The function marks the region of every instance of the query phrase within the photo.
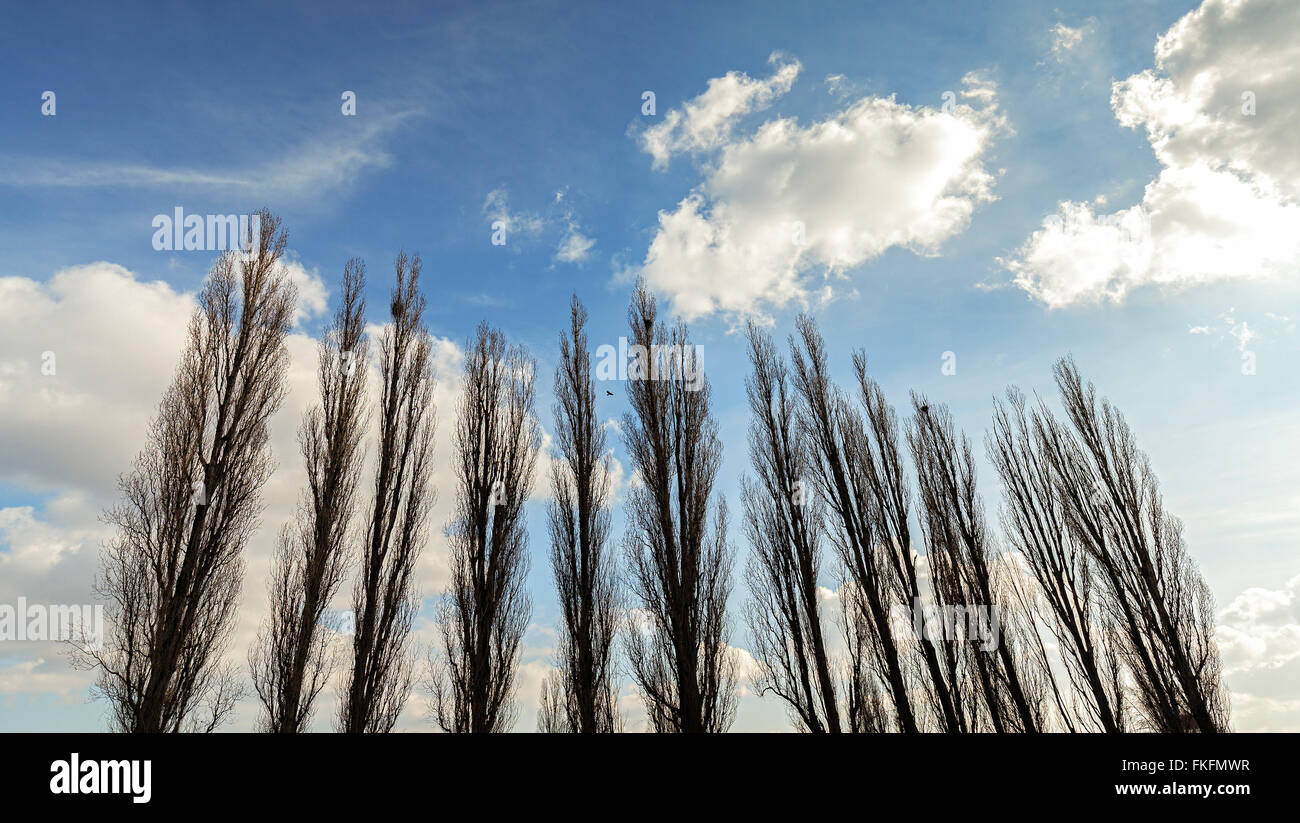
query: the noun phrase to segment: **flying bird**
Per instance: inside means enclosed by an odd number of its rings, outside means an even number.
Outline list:
[[[606,390],[605,392],[606,396],[614,396],[612,391]]]

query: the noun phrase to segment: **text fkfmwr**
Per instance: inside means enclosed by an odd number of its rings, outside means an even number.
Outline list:
[[[151,798],[151,760],[145,760],[80,760],[79,754],[74,752],[68,760],[56,760],[51,765],[50,790],[52,794],[130,794],[134,803],[148,803]]]

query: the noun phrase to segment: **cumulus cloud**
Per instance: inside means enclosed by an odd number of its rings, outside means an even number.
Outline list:
[[[779,96],[789,91],[801,70],[801,64],[777,52],[768,57],[774,68],[773,74],[765,80],[754,79],[742,72],[732,71],[722,77],[709,80],[706,91],[677,109],[670,110],[661,122],[642,133],[642,149],[652,156],[654,169],[665,169],[674,154],[707,152],[729,143],[732,129],[738,119],[747,114],[765,109]]]
[[[1232,694],[1233,726],[1240,731],[1300,731],[1300,696],[1296,695],[1295,684],[1300,682],[1300,574],[1278,589],[1250,588],[1241,593],[1220,613],[1217,637],[1224,667],[1224,679]]]
[[[1065,202],[1008,258],[1000,260],[1017,286],[1052,308],[1083,302],[1120,301],[1135,288],[1150,285],[1178,288],[1216,281],[1293,275],[1300,260],[1300,233],[1293,231],[1300,217],[1300,158],[1294,150],[1293,126],[1300,113],[1300,6],[1278,0],[1207,0],[1157,39],[1154,67],[1112,85],[1111,105],[1121,126],[1143,129],[1163,170],[1145,188],[1141,203],[1104,215],[1087,203]]]
[[[749,136],[730,136],[729,128],[704,129],[708,137],[686,141],[692,150],[716,149],[716,157],[703,169],[704,181],[672,210],[659,212],[658,227],[638,272],[653,288],[672,297],[674,311],[689,319],[718,311],[735,314],[761,313],[763,306],[831,299],[831,282],[894,246],[925,255],[936,254],[944,241],[966,228],[977,205],[993,200],[994,177],[982,164],[996,134],[1007,126],[996,108],[996,86],[985,77],[969,73],[964,79],[961,103],[954,93],[942,109],[902,104],[892,98],[864,97],[820,121],[804,126],[791,118],[770,119]],[[756,102],[788,87],[781,70],[756,91],[732,73],[726,86],[752,90],[740,98]],[[703,97],[732,99],[716,92],[717,78]],[[717,104],[717,109],[733,113],[743,107]],[[730,120],[693,114],[713,124]]]
[[[161,282],[143,282],[121,266],[103,262],[60,270],[44,283],[21,277],[0,278],[0,485],[35,497],[41,504],[0,506],[0,602],[14,604],[20,596],[32,603],[83,604],[96,602],[91,591],[100,545],[111,534],[98,519],[100,511],[114,500],[116,475],[128,469],[156,404],[172,373],[195,299]],[[0,694],[48,692],[83,699],[91,677],[71,669],[57,642],[26,641],[10,645],[0,669]]]
[[[301,262],[295,259],[286,259],[283,263],[289,279],[294,285],[297,291],[297,299],[293,324],[298,327],[305,320],[317,317],[325,313],[327,308],[329,291],[319,273],[315,268],[309,271]]]
[[[142,282],[121,266],[102,262],[60,270],[44,283],[21,277],[0,278],[0,456],[0,484],[24,487],[41,494],[64,488],[112,490],[117,473],[127,467],[172,371],[194,304],[194,295],[179,293],[162,281]]]

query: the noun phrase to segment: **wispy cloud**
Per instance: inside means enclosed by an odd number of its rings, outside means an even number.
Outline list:
[[[511,239],[518,235],[534,240],[547,236],[553,237],[558,225],[564,227],[552,258],[554,262],[581,264],[591,259],[596,240],[584,234],[575,210],[566,204],[567,186],[556,191],[553,199],[545,213],[512,209],[510,205],[510,196],[506,187],[502,186],[488,192],[482,207],[482,213],[492,226],[494,241],[512,247],[517,253],[521,247]]]
[[[482,209],[484,216],[493,223],[500,223],[507,234],[521,233],[529,235],[538,235],[546,225],[546,220],[539,215],[529,212],[511,211],[509,204],[509,191],[504,187],[499,187],[489,192],[486,197]]]
[[[263,165],[248,168],[222,169],[195,167],[173,167],[85,160],[39,159],[0,154],[0,186],[84,188],[109,187],[192,187],[198,189],[236,189],[250,197],[283,199],[307,197],[348,185],[365,171],[390,167],[392,157],[381,148],[383,141],[405,121],[418,115],[409,111],[396,113],[372,120],[354,135],[309,139]]]
[[[1077,26],[1072,27],[1059,22],[1049,30],[1052,37],[1052,55],[1059,62],[1064,62],[1070,54],[1074,53],[1086,38],[1094,34],[1097,26],[1095,19],[1089,18]]]
[[[576,223],[570,222],[565,234],[561,240],[554,257],[558,262],[581,263],[591,258],[591,251],[595,244],[595,240],[584,235],[579,229]]]

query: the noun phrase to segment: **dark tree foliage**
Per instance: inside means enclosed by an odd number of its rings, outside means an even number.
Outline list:
[[[641,360],[630,368],[627,392],[633,412],[624,416],[623,425],[629,459],[643,482],[630,490],[627,502],[628,530],[625,541],[629,586],[641,615],[626,634],[630,667],[654,730],[661,732],[721,732],[728,729],[734,717],[736,668],[731,650],[726,605],[730,589],[731,551],[726,540],[726,503],[713,497],[713,487],[723,454],[716,423],[710,412],[710,388],[684,325],[670,331],[658,317],[655,302],[642,282],[635,291],[629,313],[630,341]]]
[[[607,452],[605,430],[598,419],[585,324],[588,314],[575,295],[571,303],[569,333],[560,335],[560,358],[555,378],[555,416],[558,459],[552,465],[551,481],[552,499],[547,511],[552,564],[561,611],[557,642],[558,679],[552,685],[549,697],[561,707],[552,729],[584,733],[613,732],[620,728],[613,656],[614,642],[620,621],[614,553],[610,540],[610,456]]]
[[[334,657],[331,639],[340,627],[325,612],[346,575],[356,507],[356,493],[364,458],[364,447],[367,340],[364,331],[365,263],[355,258],[346,264],[343,280],[343,303],[318,343],[318,379],[321,401],[306,413],[297,435],[309,482],[292,522],[282,528],[269,584],[270,613],[249,656],[254,687],[263,707],[262,728],[269,732],[292,733],[306,730],[316,699],[330,676]]]
[[[509,731],[515,720],[514,689],[522,639],[532,610],[524,585],[528,567],[527,538],[523,518],[524,505],[530,493],[540,444],[540,427],[535,417],[534,362],[522,346],[507,346],[504,334],[483,324],[467,347],[463,391],[458,411],[455,446],[457,481],[456,517],[448,529],[452,583],[440,606],[441,652],[431,660],[430,684],[434,702],[434,719],[445,732],[488,733]]]
[[[233,666],[223,662],[243,579],[243,548],[260,523],[260,491],[274,469],[268,447],[268,421],[283,400],[288,355],[284,341],[292,323],[297,293],[279,262],[288,238],[276,217],[263,210],[260,235],[250,250],[227,252],[216,262],[200,294],[178,369],[150,427],[148,441],[131,472],[119,480],[124,501],[106,514],[118,533],[105,549],[96,591],[108,601],[112,629],[102,648],[85,651],[79,662],[99,669],[97,691],[109,701],[113,728],[138,733],[213,730],[226,719],[242,691]]]
[[[1113,623],[1100,601],[1095,568],[1086,550],[1067,526],[1066,513],[1050,454],[1059,450],[1052,440],[1058,435],[1043,409],[1027,409],[1024,395],[1011,389],[1005,403],[995,403],[993,432],[986,439],[989,454],[1002,480],[1004,499],[1002,522],[1007,541],[1023,556],[1036,586],[1035,615],[1045,623],[1060,649],[1068,683],[1053,690],[1063,725],[1069,731],[1124,732],[1127,728],[1123,667],[1118,652],[1119,627]]]
[[[400,254],[396,262],[396,284],[390,302],[391,320],[379,338],[380,380],[378,447],[373,501],[364,536],[359,574],[353,591],[354,630],[351,666],[346,675],[338,725],[346,733],[385,733],[391,731],[410,693],[414,671],[408,640],[419,601],[412,579],[416,562],[426,540],[426,520],[436,492],[430,485],[435,419],[432,342],[422,320],[426,302],[419,290],[420,258]]]
[[[1056,362],[1055,375],[1069,428],[1049,415],[1041,414],[1043,434],[1039,439],[1043,458],[1050,466],[1070,537],[1083,548],[1093,569],[1105,622],[1118,629],[1120,654],[1135,685],[1134,705],[1142,727],[1159,732],[1225,732],[1229,726],[1227,695],[1221,683],[1221,666],[1214,634],[1213,597],[1185,549],[1180,521],[1165,510],[1156,476],[1122,414],[1104,399],[1099,401],[1093,384],[1084,382],[1072,358]]]
[[[814,489],[806,488],[808,445],[798,424],[786,365],[769,336],[752,323],[747,329],[752,372],[745,385],[753,418],[749,434],[750,459],[756,478],[741,480],[746,530],[753,551],[745,574],[750,596],[746,616],[751,638],[751,650],[760,667],[754,683],[759,694],[774,694],[786,703],[798,728],[814,733],[842,731],[832,668],[827,649],[818,588],[824,532],[823,506]]]

